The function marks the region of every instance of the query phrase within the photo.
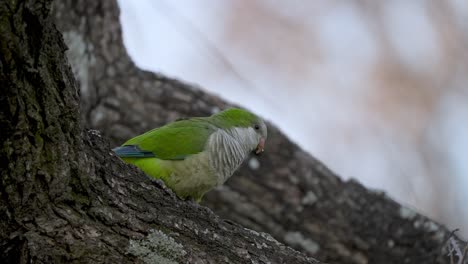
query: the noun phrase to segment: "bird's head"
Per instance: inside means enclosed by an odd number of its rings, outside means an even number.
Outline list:
[[[265,123],[261,118],[250,112],[246,110],[237,108],[231,108],[224,111],[218,113],[213,116],[214,120],[222,127],[226,129],[230,130],[237,135],[239,139],[244,141],[255,154],[260,155],[264,150],[265,144],[267,137],[267,127]]]

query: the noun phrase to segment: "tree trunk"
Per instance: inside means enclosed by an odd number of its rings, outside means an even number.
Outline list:
[[[434,222],[398,204],[381,192],[367,190],[355,181],[343,182],[323,165],[286,138],[275,126],[269,124],[269,136],[265,155],[259,158],[252,158],[228,181],[227,185],[209,193],[202,203],[214,210],[219,215],[252,229],[271,234],[278,240],[307,254],[328,262],[341,263],[443,263],[442,248],[448,235],[447,230]],[[55,1],[56,20],[70,47],[68,55],[81,86],[82,96],[82,116],[85,124],[101,131],[116,146],[129,138],[180,117],[210,115],[216,110],[226,108],[229,104],[192,86],[163,76],[138,69],[130,59],[123,45],[119,20],[119,10],[116,1],[67,1]]]
[[[61,263],[68,262],[91,263],[258,263],[318,263],[312,259],[279,243],[268,235],[249,230],[239,225],[217,217],[208,208],[178,199],[158,181],[152,180],[134,167],[126,165],[111,152],[108,143],[95,131],[80,131],[77,87],[65,57],[65,47],[61,35],[56,29],[49,14],[50,1],[0,1],[0,26],[1,34],[0,77],[2,92],[0,99],[0,122],[2,147],[0,151],[1,178],[0,189],[0,258],[3,263]]]
[[[101,130],[115,145],[129,137],[181,116],[206,115],[229,104],[193,87],[165,77],[137,69],[128,57],[122,44],[116,1],[55,1],[55,16],[70,48],[68,55],[80,85],[82,100],[79,114],[79,92],[64,54],[65,46],[49,15],[50,0],[22,1],[5,0],[0,2],[0,81],[2,92],[0,96],[0,174],[0,258],[3,263],[60,263],[65,262],[100,263],[318,263],[312,259],[278,242],[265,232],[309,255],[334,263],[444,263],[442,247],[448,234],[446,229],[392,201],[382,193],[367,190],[354,181],[343,182],[316,160],[301,150],[270,124],[267,154],[257,160],[251,160],[222,188],[209,194],[204,203],[226,219],[220,218],[205,207],[179,199],[159,181],[153,180],[134,167],[125,164],[112,154],[109,143],[98,132],[82,130],[78,120],[82,115],[84,124]],[[257,231],[248,230],[234,221]]]

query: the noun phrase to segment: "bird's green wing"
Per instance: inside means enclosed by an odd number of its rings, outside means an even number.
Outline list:
[[[194,119],[182,120],[174,122],[162,127],[154,129],[129,140],[120,147],[114,150],[120,157],[147,157],[151,156],[165,160],[182,160],[191,155],[202,152],[210,135],[217,129],[217,128],[202,118],[192,118]]]

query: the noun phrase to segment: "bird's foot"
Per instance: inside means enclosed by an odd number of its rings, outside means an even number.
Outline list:
[[[193,198],[195,197],[188,196],[190,197],[186,197],[185,200],[187,202],[189,202],[197,206],[199,206],[200,201],[201,203],[201,198],[197,199]]]

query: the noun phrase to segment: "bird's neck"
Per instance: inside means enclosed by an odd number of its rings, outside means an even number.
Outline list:
[[[218,175],[218,184],[224,183],[242,163],[249,154],[256,146],[256,140],[255,131],[251,128],[232,128],[224,130],[221,129],[212,134],[209,141],[210,161],[211,165]]]

